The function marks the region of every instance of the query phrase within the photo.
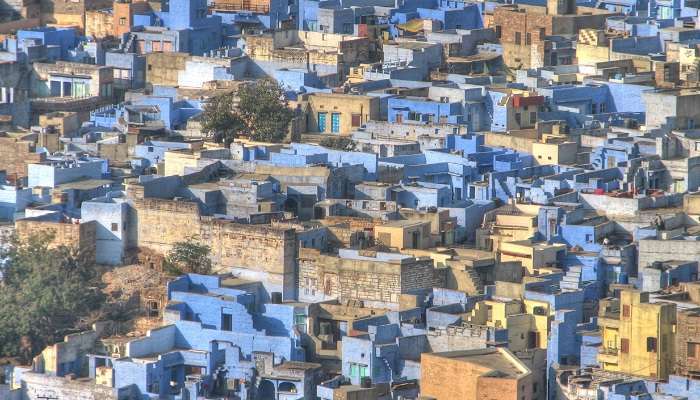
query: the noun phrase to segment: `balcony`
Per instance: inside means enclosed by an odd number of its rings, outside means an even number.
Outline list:
[[[225,1],[212,2],[209,8],[212,11],[221,11],[228,12],[247,11],[262,14],[268,14],[270,9],[269,4],[252,2],[245,0],[237,0],[229,1],[223,0]]]
[[[608,364],[618,364],[618,358],[619,350],[615,348],[600,347],[598,351],[598,362]]]

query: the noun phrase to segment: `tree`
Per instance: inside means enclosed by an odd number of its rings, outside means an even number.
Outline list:
[[[81,328],[80,323],[103,304],[104,298],[99,289],[100,275],[90,255],[83,251],[64,246],[50,247],[53,235],[46,233],[39,233],[23,241],[12,238],[9,245],[0,256],[5,261],[0,292],[0,355],[10,357],[19,357],[23,362],[27,362],[47,345],[53,344],[68,333]]]
[[[210,257],[211,248],[207,245],[200,243],[197,236],[191,236],[184,241],[176,242],[166,256],[164,266],[167,273],[174,275],[181,275],[186,273],[207,274],[211,274],[212,270],[212,265]]]
[[[205,103],[201,119],[202,131],[210,135],[213,140],[218,143],[225,143],[227,147],[240,134],[244,127],[243,123],[236,111],[236,104],[235,106],[236,97],[234,93],[227,93],[212,97]]]
[[[345,137],[335,136],[327,136],[320,141],[320,145],[327,148],[344,151],[355,151],[355,144],[353,140],[349,138]]]
[[[241,86],[238,91],[215,96],[206,103],[202,115],[202,131],[211,135],[216,142],[230,144],[237,137],[244,134],[257,141],[279,143],[287,136],[288,128],[294,114],[289,108],[287,99],[283,89],[273,80],[264,79]]]

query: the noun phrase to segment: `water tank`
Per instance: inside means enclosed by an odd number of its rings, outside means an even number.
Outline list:
[[[280,292],[272,292],[271,295],[271,303],[276,304],[281,304],[282,302],[282,293]]]

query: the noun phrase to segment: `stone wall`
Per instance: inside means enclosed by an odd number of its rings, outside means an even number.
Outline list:
[[[322,254],[316,249],[300,249],[299,263],[298,291],[300,300],[309,301],[323,301],[337,298],[342,302],[353,300],[364,302],[365,306],[397,308],[401,294],[413,291],[444,286],[444,277],[440,270],[434,268],[432,260],[425,258],[409,258],[401,260],[393,260],[351,259]]]
[[[117,399],[117,394],[115,389],[105,386],[97,385],[88,381],[75,381],[63,378],[28,372],[22,375],[23,382],[25,386],[24,390],[26,394],[24,398],[31,400],[48,399],[70,399],[93,400],[100,400]]]
[[[137,245],[139,249],[152,251],[163,254],[170,250],[173,244],[194,236],[211,247],[211,257],[217,271],[232,272],[245,279],[260,280],[269,291],[282,291],[286,299],[294,297],[297,242],[295,230],[261,225],[242,224],[201,216],[196,202],[158,199],[135,199],[134,204],[137,222]]]
[[[10,137],[0,137],[0,170],[5,170],[9,178],[22,178],[27,176],[27,165],[31,163],[37,163],[42,161],[46,158],[44,154],[38,154],[34,153],[34,147],[33,143],[27,141],[23,141]]]
[[[96,38],[105,38],[113,35],[114,31],[114,24],[113,26],[114,17],[112,13],[104,10],[94,10],[85,12],[85,36],[92,36]]]
[[[677,312],[677,330],[675,348],[676,358],[674,374],[685,376],[690,375],[692,370],[692,375],[696,377],[700,369],[700,350],[697,343],[700,343],[700,332],[697,328],[700,324],[700,316],[697,312],[689,311]],[[690,357],[692,353],[688,352],[688,343],[695,343],[695,357]]]
[[[641,267],[651,265],[656,261],[666,261],[670,260],[687,261],[695,261],[700,262],[700,241],[682,240],[665,240],[645,239],[639,241],[638,248],[638,265]]]
[[[78,248],[86,252],[92,258],[94,258],[96,247],[96,231],[97,225],[95,221],[91,221],[78,224],[65,223],[48,221],[41,221],[29,219],[16,220],[15,226],[17,235],[20,240],[26,240],[33,235],[43,233],[41,232],[50,233],[54,236],[50,247],[66,246],[74,248]]]
[[[496,329],[491,327],[475,325],[465,325],[463,326],[449,326],[442,328],[433,328],[426,334],[431,352],[438,352],[479,349],[488,347],[487,345],[494,342],[496,333]]]
[[[146,71],[146,82],[152,85],[173,86],[178,86],[178,80],[179,72],[185,70],[186,61],[190,59],[189,53],[182,53],[159,52],[155,53],[150,53],[146,55],[147,68]]]

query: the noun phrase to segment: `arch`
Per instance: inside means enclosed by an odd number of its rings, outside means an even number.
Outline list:
[[[257,393],[258,391],[258,396],[255,398],[262,400],[274,400],[276,396],[276,392],[274,383],[269,380],[264,379],[259,382]]]
[[[297,389],[294,383],[290,382],[280,382],[278,386],[278,392],[295,393],[297,393]]]

